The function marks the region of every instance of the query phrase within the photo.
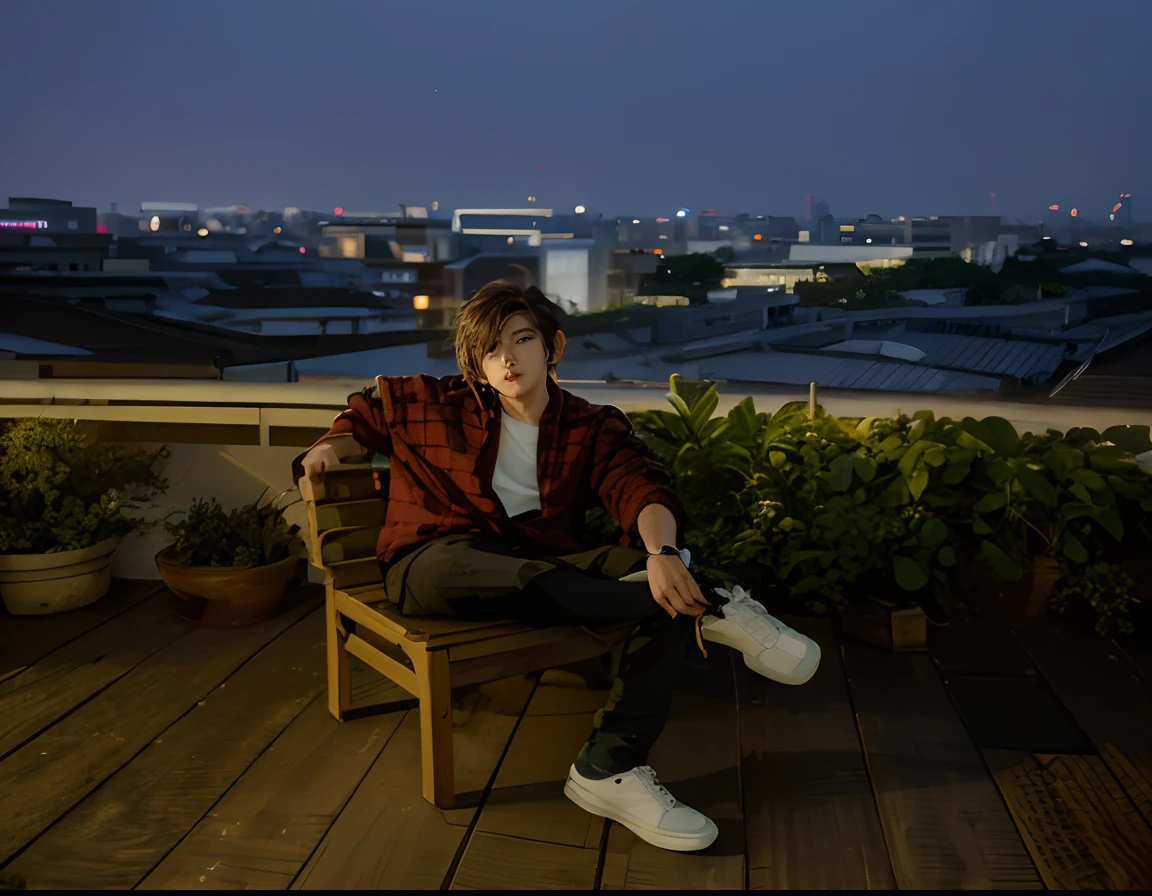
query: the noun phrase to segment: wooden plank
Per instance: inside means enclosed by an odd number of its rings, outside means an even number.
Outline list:
[[[594,713],[607,701],[608,691],[592,691],[573,673],[552,669],[545,672],[510,745],[508,753],[476,826],[477,830],[526,839],[583,847],[591,841],[598,848],[602,820],[579,808],[564,796],[563,789],[571,765],[592,730]],[[470,863],[466,853],[460,869]]]
[[[1121,782],[1135,806],[1152,826],[1152,693],[1113,644],[1089,633],[1078,632],[1070,626],[1052,623],[1019,630],[1016,635],[1047,681],[1090,739],[1105,762]]]
[[[1106,889],[1137,890],[1152,887],[1152,831],[1138,813],[1103,759],[1097,756],[1036,754],[1007,750],[983,750],[987,760],[1045,884],[1050,889]]]
[[[601,889],[659,889],[664,890],[743,889],[745,884],[745,836],[739,773],[740,752],[737,705],[696,694],[677,692],[667,727],[651,753],[650,762],[660,780],[678,800],[709,816],[720,829],[716,842],[706,850],[692,853],[666,851],[646,843],[617,823],[610,824]],[[709,654],[729,652],[719,645],[709,645]]]
[[[789,619],[789,624],[819,643],[822,663],[811,680],[799,688],[779,685],[753,673],[737,660],[737,681],[740,693],[739,713],[749,889],[896,889],[894,878],[849,696],[840,653],[828,619]]]
[[[387,502],[376,498],[326,505],[316,505],[314,511],[318,532],[340,527],[382,526],[386,515]]]
[[[320,537],[322,561],[326,564],[365,557],[376,558],[376,550],[380,531],[378,527],[341,527],[343,528],[325,531]]]
[[[324,640],[322,612],[315,612],[285,632],[172,725],[13,861],[10,867],[39,889],[131,889],[193,828],[246,769],[324,688],[323,660]]]
[[[139,889],[286,889],[320,843],[403,719],[403,711],[342,724],[330,718],[323,697],[313,700],[179,844],[140,884]]]
[[[0,828],[0,861],[6,860],[89,794],[261,649],[316,607],[316,599],[303,600],[278,616],[257,625],[234,629],[199,629],[189,633],[144,662],[80,708],[0,762],[0,792],[5,795],[6,824]]]
[[[589,890],[593,888],[596,873],[595,850],[534,840],[530,841],[486,832],[475,832],[470,840],[467,853],[468,865],[457,873],[451,888],[467,890],[522,889],[532,891],[562,889]]]
[[[453,694],[454,775],[457,787],[457,809],[442,812],[421,797],[420,713],[410,710],[291,888],[297,889],[438,889],[474,816],[479,795],[487,785],[529,697],[534,681],[519,676]]]
[[[163,589],[163,583],[157,581],[114,578],[108,594],[92,604],[63,613],[28,616],[13,616],[0,606],[0,680],[6,679],[13,671],[27,668],[48,654],[82,634],[101,625]]]
[[[195,627],[174,614],[171,596],[166,593],[145,600],[103,624],[83,634],[52,652],[21,673],[0,684],[0,757],[5,755],[101,690],[114,682],[146,659]]]
[[[1043,887],[1037,871],[983,761],[953,707],[928,655],[888,653],[866,645],[844,642],[842,652],[870,776],[897,884],[902,889],[1038,889]]]

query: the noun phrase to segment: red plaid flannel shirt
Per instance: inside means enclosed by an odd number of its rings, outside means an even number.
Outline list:
[[[593,506],[602,505],[625,532],[621,544],[638,544],[637,520],[642,509],[653,502],[667,506],[677,520],[678,546],[682,546],[687,517],[665,470],[635,433],[626,415],[615,407],[590,404],[548,380],[549,402],[539,425],[537,465],[541,510],[537,517],[509,519],[491,485],[501,427],[502,406],[491,387],[470,384],[461,376],[439,378],[422,376],[380,377],[370,386],[349,396],[348,407],[319,441],[350,433],[361,446],[390,456],[389,502],[377,549],[380,560],[390,562],[403,548],[449,534],[470,532],[509,535],[556,554],[581,551],[585,512]],[[293,462],[294,478],[302,476],[301,455]]]

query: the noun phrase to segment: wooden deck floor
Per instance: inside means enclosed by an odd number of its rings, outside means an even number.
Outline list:
[[[823,646],[824,664],[809,685],[789,689],[752,676],[722,647],[684,671],[670,722],[651,762],[678,798],[715,818],[721,834],[711,849],[694,855],[662,852],[572,806],[561,794],[566,771],[604,697],[567,671],[502,681],[455,694],[456,780],[462,808],[440,812],[420,798],[419,716],[407,705],[337,724],[324,703],[323,625],[318,591],[301,591],[273,621],[239,630],[199,630],[172,614],[173,597],[155,583],[119,581],[106,599],[81,610],[54,617],[0,617],[0,868],[6,880],[22,878],[29,888],[604,888],[1140,889],[1152,886],[1152,684],[1147,655],[1049,624],[1013,633],[980,633],[960,626],[936,631],[930,654],[892,654],[835,636],[825,621],[796,623]],[[357,706],[401,696],[361,669],[354,678]]]

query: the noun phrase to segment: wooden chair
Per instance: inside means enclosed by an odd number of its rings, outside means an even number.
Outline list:
[[[451,689],[545,669],[600,656],[624,639],[627,626],[596,634],[577,626],[538,627],[515,621],[468,622],[438,617],[403,617],[385,596],[376,546],[387,504],[388,470],[366,464],[344,464],[330,470],[317,485],[305,480],[299,485],[307,507],[311,561],[324,570],[326,598],[327,690],[329,711],[342,722],[351,705],[350,654],[357,657],[418,699],[421,725],[423,796],[439,808],[452,808],[455,799],[452,742]]]

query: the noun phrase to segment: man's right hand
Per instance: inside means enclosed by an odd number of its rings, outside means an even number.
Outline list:
[[[328,440],[314,447],[306,454],[301,463],[304,471],[305,477],[313,483],[318,483],[324,473],[333,467],[342,463],[341,459],[337,453],[335,448]]]

